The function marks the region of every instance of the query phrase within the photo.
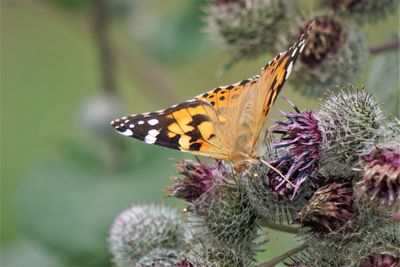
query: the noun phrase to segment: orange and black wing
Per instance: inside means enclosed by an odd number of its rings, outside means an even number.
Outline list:
[[[220,159],[228,159],[229,156],[226,150],[226,146],[220,137],[221,135],[218,123],[217,115],[212,105],[207,102],[197,99],[192,99],[185,102],[157,112],[147,113],[128,116],[112,121],[111,124],[120,134],[138,139],[147,143],[200,155]]]

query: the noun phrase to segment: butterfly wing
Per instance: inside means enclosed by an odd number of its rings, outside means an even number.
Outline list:
[[[141,140],[147,143],[217,159],[230,160],[234,162],[244,159],[241,155],[235,159],[237,154],[250,153],[258,139],[267,115],[281,88],[289,75],[294,63],[304,47],[307,36],[303,35],[295,45],[286,52],[279,55],[262,69],[261,75],[231,85],[219,87],[185,102],[171,107],[161,111],[128,116],[112,121],[111,125],[121,134]],[[245,145],[247,149],[242,149]],[[242,142],[241,139],[247,140]]]
[[[229,155],[226,146],[221,138],[221,129],[216,112],[212,105],[205,101],[197,99],[192,99],[183,103],[171,107],[161,111],[128,116],[112,121],[111,124],[120,134],[138,139],[149,144],[153,144],[194,154],[220,159],[228,159]]]
[[[255,128],[254,131],[258,133],[253,140],[253,146],[254,146],[261,141],[259,139],[264,137],[261,133],[270,110],[282,88],[285,82],[290,75],[294,65],[304,49],[311,27],[310,27],[308,31],[302,35],[300,37],[286,52],[281,53],[266,65],[261,71],[258,83],[258,95],[253,97],[257,103],[258,111],[256,108],[255,115],[259,120],[254,124]]]

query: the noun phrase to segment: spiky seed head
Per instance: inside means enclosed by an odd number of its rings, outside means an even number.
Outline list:
[[[382,253],[377,253],[370,255],[363,260],[362,261],[359,266],[362,267],[393,267],[400,266],[400,257],[395,255],[393,255],[389,252],[380,252]]]
[[[192,267],[189,265],[178,265],[185,260],[185,252],[178,250],[160,248],[156,248],[147,254],[142,257],[135,265],[129,265],[129,266],[152,267],[156,266],[163,267],[178,267],[176,266],[185,267]]]
[[[208,192],[192,203],[187,209],[190,215],[189,220],[189,226],[193,228],[195,233],[197,232],[199,237],[207,242],[211,245],[222,248],[228,248],[233,249],[241,253],[245,253],[249,258],[253,257],[255,244],[254,241],[258,235],[259,226],[257,222],[257,217],[256,213],[253,209],[247,196],[245,188],[235,182],[230,182],[215,184],[212,190]]]
[[[281,112],[287,119],[287,121],[276,121],[276,125],[272,129],[272,133],[281,134],[280,138],[275,139],[272,145],[274,149],[278,149],[285,148],[285,152],[278,158],[269,163],[280,170],[287,179],[283,179],[275,170],[271,169],[268,174],[268,182],[270,187],[281,196],[288,198],[292,198],[298,192],[300,187],[314,171],[318,165],[320,157],[320,145],[322,141],[321,133],[318,126],[318,122],[315,118],[313,111],[305,111],[301,112],[292,104],[295,112],[291,113],[287,112]],[[291,186],[288,181],[289,181],[296,186]]]
[[[184,199],[189,202],[192,202],[199,198],[200,196],[209,191],[214,184],[222,179],[222,174],[218,167],[211,167],[205,164],[188,160],[183,160],[178,164],[176,168],[178,173],[182,175],[182,178],[176,178],[172,186],[168,190],[169,194],[175,197]]]
[[[375,146],[372,150],[362,155],[361,156],[361,163],[363,167],[363,179],[358,184],[360,189],[361,195],[368,199],[372,202],[376,202],[381,208],[386,209],[395,206],[400,207],[400,144],[395,144],[391,146],[383,145]]]
[[[270,222],[279,224],[286,223],[291,223],[297,219],[299,211],[300,211],[307,201],[312,193],[309,187],[303,187],[295,197],[293,200],[281,196],[271,189],[268,183],[270,169],[264,165],[253,166],[253,167],[245,173],[243,179],[247,186],[245,186],[250,202],[258,216],[262,219]]]
[[[400,254],[400,223],[387,223],[389,224],[377,225],[371,225],[371,227],[367,229],[361,229],[355,237],[346,239],[342,243],[343,254],[345,259],[344,266],[395,266],[395,267],[399,266]],[[395,262],[391,265],[377,265],[384,262]]]
[[[155,248],[168,248],[175,249],[183,246],[185,230],[182,222],[176,210],[165,206],[157,205],[137,205],[129,208],[118,215],[110,228],[108,240],[108,245],[114,264],[119,267],[132,266],[142,257]]]
[[[241,59],[247,57],[253,57],[268,52],[276,52],[276,41],[270,36],[276,36],[282,28],[282,24],[286,21],[291,1],[285,0],[228,0],[216,0],[210,2],[207,8],[208,12],[208,31],[213,39],[221,46],[225,48],[235,59]]]
[[[227,248],[221,248],[211,247],[206,249],[205,254],[203,260],[199,266],[223,267],[238,266],[253,266],[254,262],[253,262],[233,249]]]
[[[346,84],[350,82],[355,82],[363,69],[368,54],[367,45],[364,36],[363,31],[358,24],[349,19],[344,19],[338,16],[318,13],[319,14],[309,14],[302,17],[295,17],[290,27],[290,31],[283,31],[280,35],[279,39],[283,42],[282,46],[285,47],[292,40],[306,31],[312,22],[314,26],[295,71],[292,74],[291,81],[295,86],[296,90],[311,97],[316,97],[323,96],[328,89],[334,90],[338,84]]]
[[[374,22],[384,18],[388,15],[392,13],[397,9],[399,5],[399,1],[395,0],[382,0],[378,1],[374,0],[320,0],[323,4],[339,12],[346,16],[353,18],[361,22],[368,22],[366,21]]]
[[[329,233],[337,230],[343,226],[353,217],[356,212],[353,199],[353,191],[351,183],[331,183],[318,189],[300,213],[300,222],[305,226],[311,227],[312,230],[316,233]]]
[[[358,161],[359,154],[366,147],[379,141],[382,137],[381,132],[386,120],[381,108],[375,100],[372,94],[363,89],[355,90],[351,85],[347,88],[342,88],[338,94],[333,94],[325,100],[323,102],[320,109],[315,113],[315,117],[318,121],[318,125],[322,135],[322,141],[320,165],[319,172],[326,176],[331,176],[352,177],[354,164]]]

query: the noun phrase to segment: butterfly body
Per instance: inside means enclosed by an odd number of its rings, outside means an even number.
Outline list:
[[[218,87],[208,92],[182,103],[160,111],[128,116],[115,120],[111,124],[117,131],[123,135],[135,138],[150,144],[153,144],[194,154],[232,162],[236,170],[242,170],[244,165],[255,160],[263,155],[263,142],[266,132],[264,125],[269,111],[293,67],[294,63],[304,48],[308,33],[306,33],[286,52],[280,54],[265,66],[258,75],[231,85]]]

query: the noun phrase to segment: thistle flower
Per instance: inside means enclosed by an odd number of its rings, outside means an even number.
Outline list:
[[[340,93],[336,95],[333,94],[322,103],[322,107],[315,113],[319,128],[322,134],[322,142],[320,164],[319,172],[324,176],[331,176],[352,177],[354,164],[358,161],[359,154],[366,147],[379,141],[382,136],[382,131],[386,122],[386,119],[380,107],[374,99],[372,95],[363,89],[356,91],[351,85],[348,89],[342,88]]]
[[[398,0],[382,0],[378,1],[374,0],[320,0],[325,5],[339,12],[363,22],[366,21],[376,21],[384,18],[391,13],[395,11],[399,4]]]
[[[273,149],[286,149],[282,155],[269,163],[283,173],[288,180],[283,179],[275,170],[271,169],[268,174],[268,183],[272,190],[285,197],[294,196],[302,185],[314,171],[318,165],[320,156],[320,145],[322,140],[322,136],[315,116],[312,111],[306,111],[300,112],[298,108],[293,103],[289,102],[296,112],[292,113],[280,112],[289,120],[284,121],[276,121],[277,125],[272,128],[272,133],[283,135],[272,144]],[[290,185],[288,181],[293,183],[294,187]]]
[[[359,182],[361,194],[372,202],[376,202],[383,208],[387,208],[393,206],[400,206],[400,145],[396,145],[392,147],[388,146],[376,147],[367,153],[361,155],[361,163],[363,166],[363,180]]]
[[[355,23],[352,20],[330,15],[319,15],[311,14],[303,18],[298,18],[294,19],[289,31],[281,33],[279,39],[283,42],[282,47],[285,47],[294,38],[305,32],[312,22],[316,23],[302,54],[296,71],[294,71],[291,81],[296,86],[296,90],[313,97],[322,96],[329,88],[334,89],[337,84],[342,84],[351,82],[355,82],[362,70],[368,54],[366,41],[365,41],[362,29]]]
[[[400,257],[398,256],[393,255],[387,252],[381,252],[383,253],[379,253],[371,255],[370,255],[365,259],[361,262],[360,267],[395,267],[400,265]]]
[[[353,199],[353,191],[350,183],[331,183],[318,189],[300,213],[300,222],[305,226],[309,226],[316,233],[329,233],[337,230],[346,224],[353,216],[356,212]]]
[[[199,238],[211,246],[221,248],[233,249],[240,254],[244,253],[248,258],[252,258],[255,251],[255,245],[254,241],[258,234],[259,226],[257,222],[257,216],[252,207],[249,200],[244,187],[232,181],[216,184],[210,192],[208,192],[192,203],[187,209],[190,215],[189,220],[189,226],[194,230],[194,236],[199,235]]]
[[[255,211],[260,218],[269,222],[281,224],[284,223],[291,223],[298,217],[298,213],[307,201],[312,193],[309,187],[303,187],[298,193],[293,201],[286,197],[282,197],[272,190],[268,184],[268,176],[270,169],[264,165],[258,165],[249,170],[243,178],[246,184],[245,186],[249,200]]]
[[[246,57],[253,57],[268,52],[276,52],[276,41],[270,36],[276,36],[281,29],[283,23],[287,20],[289,4],[292,1],[284,0],[217,0],[213,0],[208,6],[208,31],[213,38],[230,52],[233,58],[238,59]]]
[[[400,223],[388,223],[390,224],[382,225],[379,227],[373,226],[369,229],[365,229],[355,238],[351,238],[343,241],[342,244],[347,244],[343,247],[344,255],[346,260],[344,266],[358,266],[363,267],[382,266],[397,267],[400,263]]]
[[[217,167],[210,167],[205,164],[191,161],[189,160],[185,160],[180,162],[177,166],[177,172],[184,176],[183,178],[176,178],[172,186],[168,190],[171,196],[184,199],[189,202],[192,202],[199,198],[202,195],[210,190],[214,184],[222,179],[222,175],[220,171]]]
[[[184,236],[185,230],[182,222],[176,210],[164,206],[154,205],[137,205],[126,210],[117,216],[112,225],[109,232],[108,243],[110,252],[113,258],[115,265],[119,267],[132,266],[141,258],[153,250],[159,248],[176,249],[184,245]]]

